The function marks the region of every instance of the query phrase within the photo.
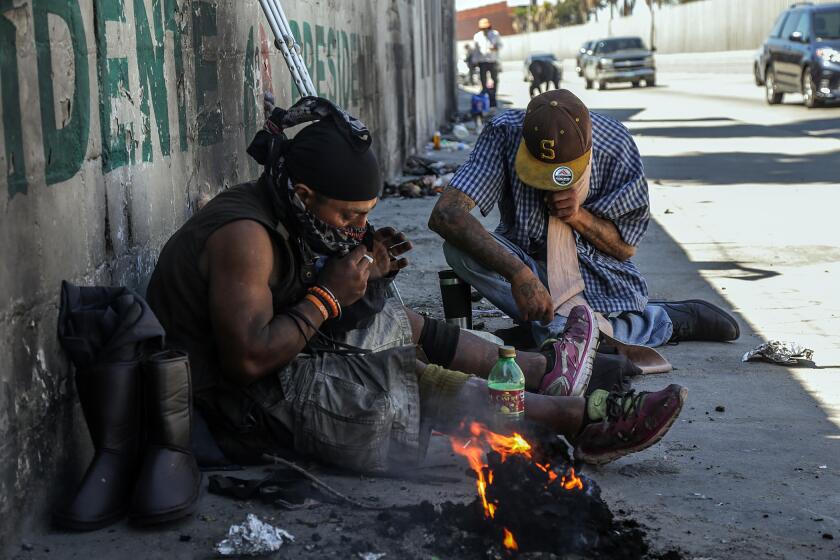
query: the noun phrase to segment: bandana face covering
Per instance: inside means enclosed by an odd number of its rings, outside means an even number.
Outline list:
[[[353,150],[363,154],[370,147],[371,137],[366,125],[324,98],[304,97],[287,110],[275,107],[273,96],[266,94],[263,107],[269,116],[263,129],[258,132],[247,151],[259,163],[264,166],[272,200],[276,208],[289,208],[294,219],[299,226],[302,238],[312,251],[325,256],[343,256],[363,242],[370,250],[373,246],[373,228],[369,223],[364,227],[353,227],[337,228],[326,223],[310,212],[294,191],[286,167],[286,155],[290,147],[290,143],[283,131],[287,128],[331,117],[339,131],[350,143]]]
[[[329,256],[344,256],[361,243],[365,241],[367,236],[372,235],[373,228],[369,223],[362,227],[351,226],[340,228],[329,225],[309,211],[303,202],[294,190],[290,181],[288,185],[288,190],[290,205],[294,216],[301,229],[301,233],[306,243],[317,253]]]

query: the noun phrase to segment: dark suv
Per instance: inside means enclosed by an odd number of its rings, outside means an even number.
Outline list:
[[[813,108],[825,101],[840,99],[840,3],[815,5],[808,3],[800,3],[792,6],[780,14],[769,36],[756,57],[754,71],[757,84],[765,86],[767,102],[771,105],[781,103],[784,93],[802,93],[807,107]]]

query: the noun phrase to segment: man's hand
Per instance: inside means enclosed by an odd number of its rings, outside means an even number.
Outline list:
[[[365,293],[372,265],[367,257],[365,245],[359,245],[344,257],[329,259],[318,278],[318,282],[332,292],[342,307],[350,306],[361,298]]]
[[[580,204],[577,191],[574,189],[567,189],[562,191],[552,192],[545,195],[546,204],[551,215],[565,222],[574,219],[580,208]]]
[[[370,280],[394,275],[407,266],[409,261],[405,258],[399,257],[413,248],[411,242],[407,240],[404,234],[390,227],[377,230],[373,235],[374,241],[371,255],[375,260],[370,272]]]
[[[534,321],[549,322],[554,318],[554,309],[551,297],[547,289],[528,267],[523,267],[511,280],[512,293],[519,310],[521,321]]]

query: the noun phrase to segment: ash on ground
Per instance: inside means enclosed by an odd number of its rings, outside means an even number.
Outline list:
[[[492,519],[486,515],[484,504],[479,497],[466,504],[447,502],[436,505],[426,501],[418,505],[381,512],[376,518],[385,534],[401,534],[413,527],[422,527],[425,533],[423,548],[440,558],[479,559],[512,558],[585,558],[619,560],[661,559],[676,560],[683,558],[679,551],[652,552],[641,527],[634,520],[618,520],[601,497],[598,485],[591,479],[581,474],[579,486],[567,490],[561,482],[573,472],[563,449],[553,442],[536,450],[533,460],[521,455],[510,455],[505,458],[492,451],[487,456],[487,470],[493,472],[492,483],[487,486],[487,501],[496,505]],[[508,533],[511,540],[506,547],[503,541]]]

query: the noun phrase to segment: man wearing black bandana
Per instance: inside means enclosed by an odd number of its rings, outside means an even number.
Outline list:
[[[489,413],[486,377],[497,358],[499,348],[470,333],[411,311],[386,296],[389,283],[408,262],[402,255],[412,247],[403,234],[389,228],[375,230],[366,219],[377,202],[381,175],[366,126],[325,100],[306,97],[287,111],[276,109],[248,151],[266,168],[259,180],[222,191],[181,227],[164,246],[148,288],[148,301],[165,328],[170,344],[183,347],[191,356],[194,401],[226,456],[244,462],[259,459],[263,453],[296,452],[353,470],[384,471],[398,463],[422,460],[431,430],[450,430],[466,415],[487,421]],[[667,431],[684,396],[677,389],[639,395],[597,392],[585,398],[586,382],[567,396],[526,393],[526,416],[574,440],[583,459],[601,463],[654,444]],[[554,366],[555,355],[520,352],[517,359],[525,374],[527,390],[535,391]],[[285,128],[316,120],[288,141],[283,133]]]

